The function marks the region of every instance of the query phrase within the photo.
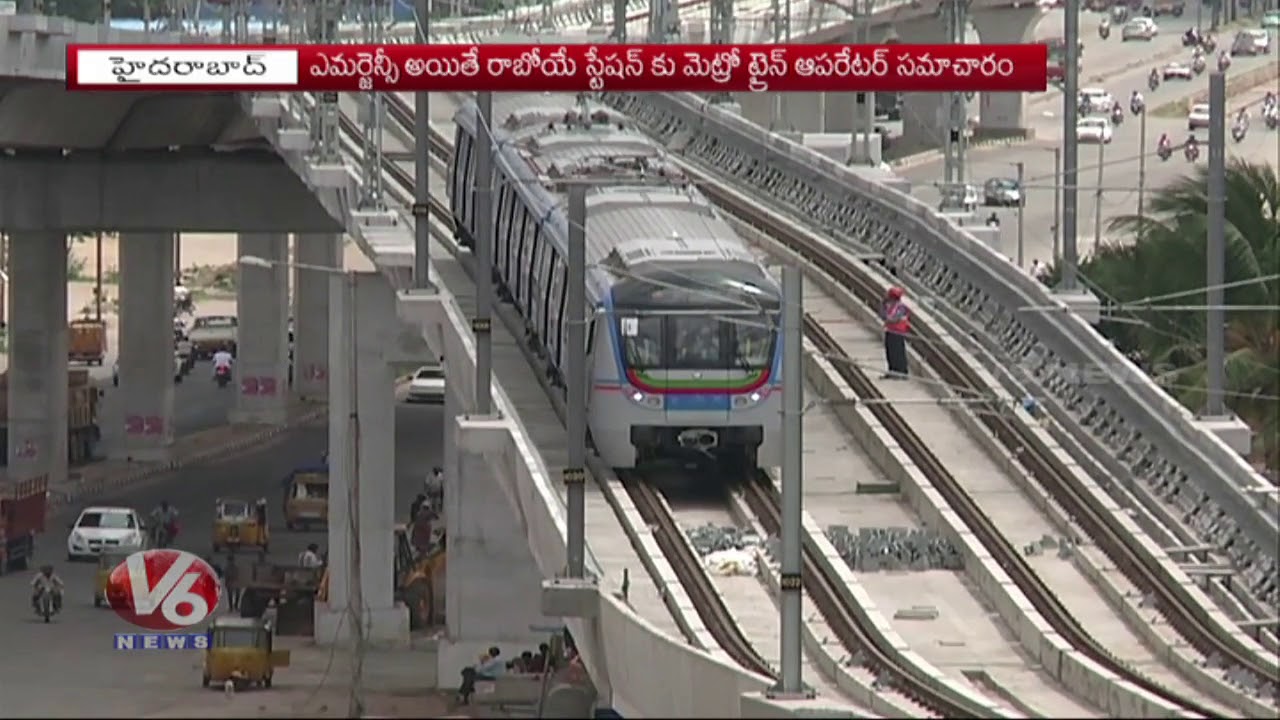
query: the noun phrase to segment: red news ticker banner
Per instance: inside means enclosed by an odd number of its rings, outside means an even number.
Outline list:
[[[479,45],[352,45],[242,46],[70,45],[67,58],[67,89],[137,91],[334,91],[651,92],[840,92],[844,91],[1009,92],[1045,91],[1047,84],[1047,47],[1043,45],[589,45],[483,44]]]

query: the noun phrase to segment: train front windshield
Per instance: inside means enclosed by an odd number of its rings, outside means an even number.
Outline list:
[[[623,316],[618,321],[628,369],[640,371],[660,369],[683,370],[721,370],[755,372],[770,368],[779,320],[777,314],[667,314]]]

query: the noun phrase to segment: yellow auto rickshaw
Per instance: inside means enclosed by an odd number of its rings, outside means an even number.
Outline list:
[[[220,686],[231,680],[237,690],[256,684],[267,689],[272,686],[274,669],[290,666],[290,651],[273,649],[274,634],[271,625],[261,618],[250,618],[222,616],[214,620],[210,628],[210,642],[205,654],[202,684],[206,688],[212,684]]]
[[[215,503],[215,513],[212,531],[212,548],[215,553],[225,549],[238,549],[252,547],[266,553],[269,547],[269,531],[267,519],[267,502],[264,497],[251,506],[248,502],[236,499],[218,498]]]
[[[101,607],[109,604],[108,589],[108,583],[110,575],[115,568],[126,561],[130,553],[124,552],[113,552],[105,551],[98,556],[98,566],[95,581],[95,586],[93,602],[95,607]]]
[[[296,469],[285,478],[284,483],[283,509],[286,527],[290,530],[320,528],[326,527],[328,518],[328,495],[329,485],[328,468],[323,466]]]

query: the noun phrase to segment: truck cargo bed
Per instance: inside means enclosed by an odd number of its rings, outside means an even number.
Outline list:
[[[48,480],[47,476],[21,481],[11,481],[0,476],[0,574],[13,570],[27,569],[35,548],[35,536],[43,532],[45,528]]]

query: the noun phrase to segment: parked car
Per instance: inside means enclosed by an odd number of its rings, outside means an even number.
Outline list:
[[[1087,117],[1079,120],[1076,127],[1077,141],[1082,143],[1109,144],[1113,137],[1113,130],[1109,120],[1101,117]]]
[[[444,368],[437,365],[421,366],[413,376],[410,382],[406,398],[410,402],[443,403],[445,399],[446,385]]]
[[[1187,118],[1188,129],[1192,131],[1199,129],[1207,129],[1210,124],[1210,106],[1206,103],[1198,103],[1193,105],[1188,113]]]
[[[1280,29],[1280,10],[1276,11],[1270,11],[1265,14],[1260,22],[1260,26],[1265,29]]]
[[[1006,207],[1023,205],[1024,200],[1021,188],[1016,180],[1008,178],[991,178],[986,181],[983,190],[984,205]]]
[[[1122,41],[1139,40],[1149,41],[1154,39],[1159,33],[1158,27],[1152,19],[1144,17],[1139,17],[1129,21],[1122,27],[1121,36]]]

